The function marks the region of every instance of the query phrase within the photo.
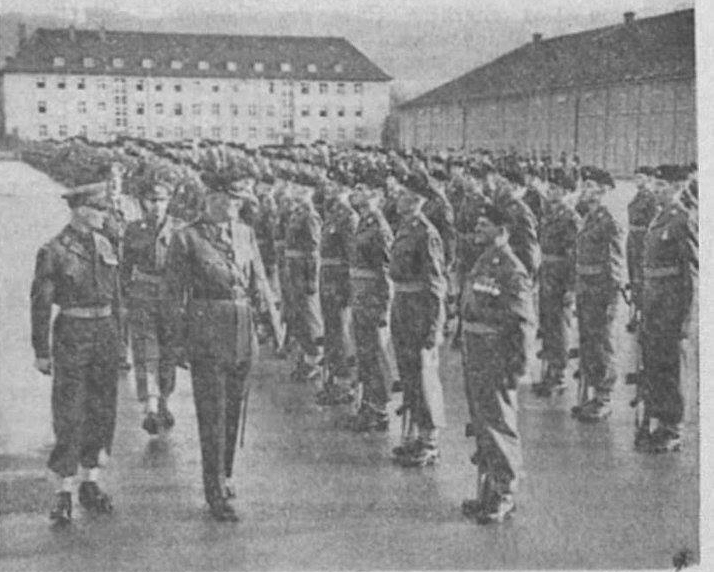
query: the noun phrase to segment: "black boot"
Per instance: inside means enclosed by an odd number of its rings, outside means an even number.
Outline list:
[[[71,521],[72,513],[72,506],[71,493],[62,491],[56,494],[55,504],[50,513],[49,517],[52,522],[59,525],[67,524]]]
[[[218,522],[238,522],[239,519],[233,507],[224,497],[209,504],[211,516]]]
[[[85,481],[80,484],[78,497],[80,503],[86,510],[98,513],[107,514],[113,512],[113,507],[110,496],[101,490],[96,482],[90,481]]]

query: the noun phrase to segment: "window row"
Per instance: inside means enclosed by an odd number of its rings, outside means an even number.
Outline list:
[[[239,67],[237,61],[228,61],[215,65],[215,68],[231,72],[237,72]],[[181,70],[190,67],[186,62],[174,59],[169,61],[169,67],[173,70]],[[121,69],[125,68],[127,61],[121,57],[113,57],[111,60],[111,66],[116,69]],[[142,58],[139,63],[143,69],[153,69],[157,63],[153,58]],[[93,57],[84,57],[82,60],[83,67],[88,69],[95,68],[99,62]],[[256,61],[251,64],[250,69],[257,73],[264,73],[266,66],[265,62]],[[66,58],[61,56],[55,56],[53,59],[53,67],[58,68],[64,68],[67,64]],[[197,70],[206,71],[211,69],[211,63],[206,60],[199,60],[196,65]],[[282,62],[278,65],[281,73],[289,73],[293,71],[293,65],[288,62]],[[330,69],[336,73],[344,73],[344,66],[342,63],[337,63],[324,69]],[[305,70],[309,73],[317,73],[318,69],[317,64],[310,63],[305,66]]]
[[[217,126],[205,130],[200,126],[194,126],[189,130],[181,126],[177,126],[172,131],[163,127],[157,127],[152,134],[158,139],[173,137],[177,139],[182,139],[189,136],[200,138],[207,136],[219,140],[225,137],[229,139],[237,139],[245,134],[248,139],[258,139],[261,132],[257,127],[252,126],[245,129],[245,133],[238,127],[225,128]],[[274,127],[267,127],[264,132],[264,139],[275,140],[279,139],[279,133]],[[297,134],[300,139],[310,141],[312,140],[313,133],[310,128],[303,128]],[[47,125],[39,125],[38,134],[39,138],[46,138],[50,136],[50,131]],[[358,127],[354,129],[353,136],[355,140],[363,140],[366,135],[365,129]],[[65,138],[69,136],[68,126],[62,123],[58,128],[57,133],[60,138]],[[348,133],[345,128],[337,128],[336,133],[336,140],[347,140]],[[329,129],[323,128],[315,132],[319,139],[329,140]],[[135,128],[136,136],[145,138],[148,134],[146,127],[140,125]],[[127,124],[123,118],[118,117],[115,123],[115,127],[126,130]],[[80,125],[76,135],[88,136],[88,125]],[[99,124],[98,129],[100,135],[108,135],[109,131],[107,124]]]
[[[300,82],[300,93],[308,96],[315,87],[309,82]],[[339,82],[335,84],[335,92],[339,95],[347,94],[349,83]],[[330,84],[326,82],[318,82],[317,89],[319,94],[324,95],[330,93]],[[352,84],[352,92],[357,95],[364,93],[364,85],[360,81]],[[125,90],[127,81],[123,78],[116,78],[115,83],[115,90]],[[144,80],[139,79],[134,82],[135,91],[145,91],[147,84]],[[278,90],[279,82],[271,81],[267,85],[268,93],[275,94]],[[56,82],[57,89],[66,89],[68,84],[66,77],[59,77]],[[40,89],[46,88],[48,83],[46,77],[39,77],[36,81],[36,87]],[[87,85],[85,78],[78,78],[77,83],[77,89],[82,90],[86,89]],[[102,90],[107,90],[107,81],[101,78],[97,83],[97,89]],[[171,85],[175,92],[181,92],[183,88],[183,82],[175,82]],[[163,91],[165,85],[161,82],[156,82],[153,89],[157,92]],[[221,90],[221,84],[214,83],[209,86],[215,94]],[[240,91],[239,84],[235,83],[230,87],[234,93]],[[194,80],[194,85],[201,86],[201,80]]]

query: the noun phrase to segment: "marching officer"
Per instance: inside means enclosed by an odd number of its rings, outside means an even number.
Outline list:
[[[78,493],[80,504],[89,511],[101,513],[112,512],[111,498],[99,487],[100,451],[110,453],[115,428],[119,358],[121,353],[121,311],[118,257],[110,242],[101,232],[111,206],[106,195],[106,181],[74,188],[63,195],[72,211],[71,221],[62,231],[39,250],[31,290],[32,343],[35,355],[35,367],[44,375],[53,375],[52,402],[53,424],[56,442],[47,465],[60,479],[55,505],[50,514],[51,521],[64,524],[71,520],[74,479],[81,465],[82,479]],[[50,344],[51,317],[53,304],[60,308],[52,329],[52,348]]]
[[[662,165],[654,171],[653,192],[659,207],[659,212],[651,223],[644,238],[643,267],[642,331],[641,340],[643,350],[645,411],[649,417],[658,420],[658,426],[651,435],[647,426],[642,427],[645,436],[640,435],[638,441],[645,444],[650,451],[658,453],[680,450],[684,406],[680,374],[680,342],[687,335],[694,289],[694,276],[698,263],[696,251],[696,231],[685,208],[674,199],[684,186],[688,174],[685,169],[674,165]]]
[[[386,408],[389,401],[392,366],[392,356],[389,350],[389,318],[394,289],[389,275],[390,255],[394,237],[390,226],[380,208],[384,196],[379,188],[365,188],[356,190],[353,196],[360,217],[351,250],[349,275],[352,298],[353,318],[357,357],[357,379],[363,388],[361,405],[354,423],[355,431],[388,431],[389,421]]]
[[[241,420],[245,426],[248,390],[247,378],[257,350],[252,318],[252,306],[259,293],[265,295],[268,288],[253,229],[238,219],[245,200],[251,197],[239,186],[219,186],[208,192],[205,201],[205,210],[201,218],[176,232],[170,245],[166,265],[166,277],[173,305],[171,337],[176,353],[187,357],[190,367],[201,447],[204,493],[212,515],[217,521],[237,521],[238,517],[229,501],[236,493],[231,481],[235,449]]]
[[[637,187],[637,193],[627,207],[629,224],[626,245],[627,265],[633,311],[628,326],[628,331],[634,331],[637,325],[642,305],[642,290],[643,286],[642,263],[644,244],[644,238],[650,223],[655,217],[657,210],[656,200],[650,188],[650,180],[653,170],[648,167],[640,167],[635,172],[635,183]]]
[[[471,421],[467,428],[467,435],[476,437],[476,451],[471,460],[479,469],[478,498],[464,501],[462,507],[463,514],[483,524],[503,521],[516,509],[513,499],[522,464],[520,438],[517,425],[517,383],[525,373],[530,339],[529,330],[534,327],[535,319],[532,294],[528,272],[509,246],[507,216],[492,206],[486,206],[483,211],[474,230],[474,241],[486,247],[469,275],[461,301],[461,309],[463,334],[462,353],[465,388]]]
[[[391,318],[391,328],[400,378],[405,387],[401,412],[405,419],[401,445],[394,449],[395,460],[406,467],[419,467],[434,464],[438,458],[438,429],[445,426],[443,391],[438,372],[438,350],[443,340],[446,287],[444,252],[442,242],[438,232],[421,210],[426,198],[433,194],[428,178],[419,172],[410,176],[398,202],[401,223],[393,244],[390,265],[390,276],[394,283],[395,293]]]
[[[538,395],[545,396],[564,390],[564,374],[568,357],[568,338],[575,298],[575,261],[576,239],[580,220],[576,212],[563,201],[565,190],[562,185],[564,181],[564,173],[562,169],[555,169],[552,174],[550,183],[547,189],[540,229],[540,241],[542,252],[542,262],[539,280],[539,325],[542,335],[542,354],[543,366],[541,382],[533,385],[534,390]]]
[[[613,330],[619,292],[622,286],[622,264],[621,229],[602,201],[603,196],[615,186],[610,174],[599,169],[582,167],[582,194],[583,204],[587,205],[588,211],[576,238],[576,300],[579,326],[581,387],[573,414],[581,421],[599,421],[611,415],[610,395],[617,378],[613,342],[614,334]],[[594,396],[589,396],[589,388],[594,388]]]
[[[138,400],[145,405],[145,417],[142,426],[149,435],[156,435],[160,429],[170,429],[174,424],[174,418],[168,407],[168,399],[175,389],[176,363],[169,344],[167,318],[168,291],[163,274],[167,250],[173,234],[181,225],[179,220],[166,214],[172,193],[170,182],[163,180],[158,172],[145,178],[142,189],[141,203],[145,218],[128,224],[124,237],[124,258],[121,265],[124,291],[126,295],[133,360]]]

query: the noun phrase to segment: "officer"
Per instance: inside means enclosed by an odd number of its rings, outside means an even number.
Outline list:
[[[542,262],[539,279],[539,326],[541,331],[543,368],[541,381],[533,386],[534,391],[540,396],[549,396],[554,392],[562,392],[564,388],[564,372],[567,364],[568,352],[568,337],[575,298],[575,257],[576,239],[580,220],[576,212],[564,202],[565,191],[563,187],[565,174],[562,168],[555,168],[551,175],[551,181],[544,190],[546,197],[540,229],[540,241],[542,252]]]
[[[516,509],[513,499],[521,467],[521,446],[517,423],[517,382],[525,374],[530,338],[528,330],[534,327],[535,318],[528,272],[509,246],[507,217],[493,206],[487,206],[483,211],[474,230],[474,241],[487,247],[469,275],[461,303],[463,326],[462,358],[466,395],[471,420],[466,434],[475,436],[477,449],[471,460],[479,469],[478,497],[464,502],[462,506],[463,514],[483,524],[503,521]]]
[[[324,389],[317,394],[318,405],[337,405],[354,401],[351,387],[355,364],[355,346],[352,333],[352,310],[350,302],[349,251],[352,245],[359,217],[350,204],[348,190],[343,188],[331,188],[325,202],[326,215],[322,230],[320,261],[320,304],[323,314],[325,333],[325,359],[327,371],[327,379]]]
[[[627,267],[628,271],[632,308],[631,319],[627,329],[633,332],[637,326],[641,312],[643,279],[642,274],[642,260],[645,234],[649,225],[655,216],[657,209],[655,198],[650,188],[650,180],[653,170],[648,167],[640,167],[635,172],[635,181],[637,192],[633,199],[628,205],[628,217],[629,227],[626,242]]]
[[[72,211],[71,221],[62,231],[39,250],[31,290],[32,343],[35,355],[35,367],[45,375],[53,375],[52,412],[56,442],[48,463],[49,467],[60,479],[55,505],[50,514],[51,520],[57,523],[68,523],[72,515],[72,492],[78,467],[82,466],[82,481],[79,487],[79,502],[87,510],[105,514],[112,510],[111,498],[98,486],[100,450],[110,453],[115,427],[121,320],[118,258],[110,242],[101,234],[110,206],[106,193],[106,182],[75,187],[63,195]],[[59,312],[52,328],[52,346],[50,350],[50,324],[53,303],[59,307]]]
[[[322,386],[322,370],[324,351],[324,329],[319,291],[320,263],[320,247],[322,222],[311,200],[310,187],[300,187],[295,194],[296,205],[289,218],[286,230],[286,248],[285,252],[290,299],[294,316],[294,335],[300,347],[300,353],[292,378],[299,381],[313,381],[321,390]]]
[[[438,373],[438,349],[443,340],[446,286],[444,252],[442,242],[438,232],[421,210],[426,199],[434,194],[427,177],[419,172],[408,177],[407,186],[399,196],[398,206],[401,223],[393,244],[390,265],[390,276],[394,283],[395,294],[391,319],[391,328],[400,378],[404,385],[404,396],[401,411],[404,419],[401,445],[394,449],[395,460],[406,467],[419,467],[434,464],[438,458],[438,429],[445,426],[442,385]]]
[[[642,333],[641,340],[643,351],[645,409],[649,417],[658,420],[658,426],[650,436],[648,427],[643,427],[644,436],[640,435],[638,441],[652,452],[659,453],[680,450],[684,406],[680,374],[680,341],[687,336],[693,296],[695,270],[698,264],[696,250],[696,232],[685,209],[675,198],[685,184],[688,174],[685,169],[674,165],[662,165],[655,170],[652,189],[660,211],[651,223],[644,238],[643,266]]]
[[[389,420],[386,408],[389,401],[391,374],[393,370],[392,354],[389,350],[389,319],[393,288],[389,273],[391,251],[394,237],[390,227],[380,207],[384,199],[381,189],[364,187],[353,192],[354,201],[359,214],[359,221],[351,250],[349,275],[352,299],[354,329],[357,352],[357,379],[363,388],[361,405],[354,423],[355,432],[373,431],[388,431]]]
[[[175,233],[167,254],[166,275],[170,297],[174,301],[171,340],[177,354],[185,353],[190,364],[194,399],[197,414],[202,458],[204,491],[212,516],[219,521],[238,521],[237,515],[228,499],[235,497],[235,489],[230,483],[240,420],[245,421],[248,388],[247,379],[257,347],[253,329],[251,302],[260,291],[267,289],[254,231],[238,219],[247,196],[243,189],[220,185],[211,190],[205,198],[205,211],[201,218]]]
[[[578,397],[578,403],[573,409],[573,414],[581,421],[599,421],[611,415],[610,396],[617,377],[613,344],[614,333],[613,329],[619,292],[622,286],[622,267],[621,230],[602,200],[603,196],[615,186],[610,174],[599,169],[583,167],[582,202],[588,207],[588,212],[577,235],[576,244],[576,299],[579,329],[581,390]],[[589,397],[589,387],[594,389],[594,397]]]
[[[166,214],[172,194],[171,184],[156,171],[145,177],[141,190],[141,203],[144,214],[143,220],[129,223],[124,234],[124,258],[122,262],[122,281],[127,302],[132,352],[138,399],[144,406],[145,417],[142,426],[150,435],[156,435],[160,429],[170,429],[175,423],[167,404],[175,386],[176,364],[169,345],[166,306],[168,302],[166,285],[163,274],[167,250],[174,232],[181,224],[179,220]]]

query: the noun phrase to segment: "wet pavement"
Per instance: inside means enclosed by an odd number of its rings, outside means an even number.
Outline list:
[[[152,440],[140,429],[141,411],[135,397],[131,372],[122,379],[114,452],[104,479],[117,508],[111,517],[91,518],[77,509],[73,525],[64,531],[51,530],[46,517],[53,490],[43,465],[53,441],[49,414],[50,380],[33,370],[29,338],[28,291],[37,247],[60,229],[67,217],[58,186],[22,164],[0,162],[0,262],[2,266],[0,295],[0,570],[136,570],[321,569],[672,568],[672,556],[685,549],[697,556],[699,507],[697,381],[691,373],[686,384],[686,448],[678,455],[648,456],[633,452],[633,415],[628,403],[634,388],[619,384],[615,391],[613,417],[599,425],[582,425],[570,418],[569,410],[574,401],[574,382],[565,395],[549,400],[536,399],[525,386],[520,389],[520,426],[523,437],[525,468],[515,519],[499,527],[479,527],[460,517],[460,501],[475,494],[475,471],[469,460],[474,444],[463,436],[467,416],[458,353],[443,349],[442,369],[449,427],[443,431],[441,464],[432,468],[412,471],[393,466],[388,452],[399,440],[399,420],[393,416],[389,434],[355,435],[341,428],[346,408],[320,408],[313,404],[314,389],[289,382],[289,362],[275,359],[268,349],[253,371],[246,442],[236,461],[238,525],[217,524],[210,519],[203,502],[197,429],[188,374],[181,369],[171,407],[178,422],[171,434]],[[622,306],[619,344],[623,374],[632,360],[631,341],[624,331],[625,310]],[[612,197],[613,208],[622,218],[631,187]],[[690,372],[696,355],[689,351]]]

